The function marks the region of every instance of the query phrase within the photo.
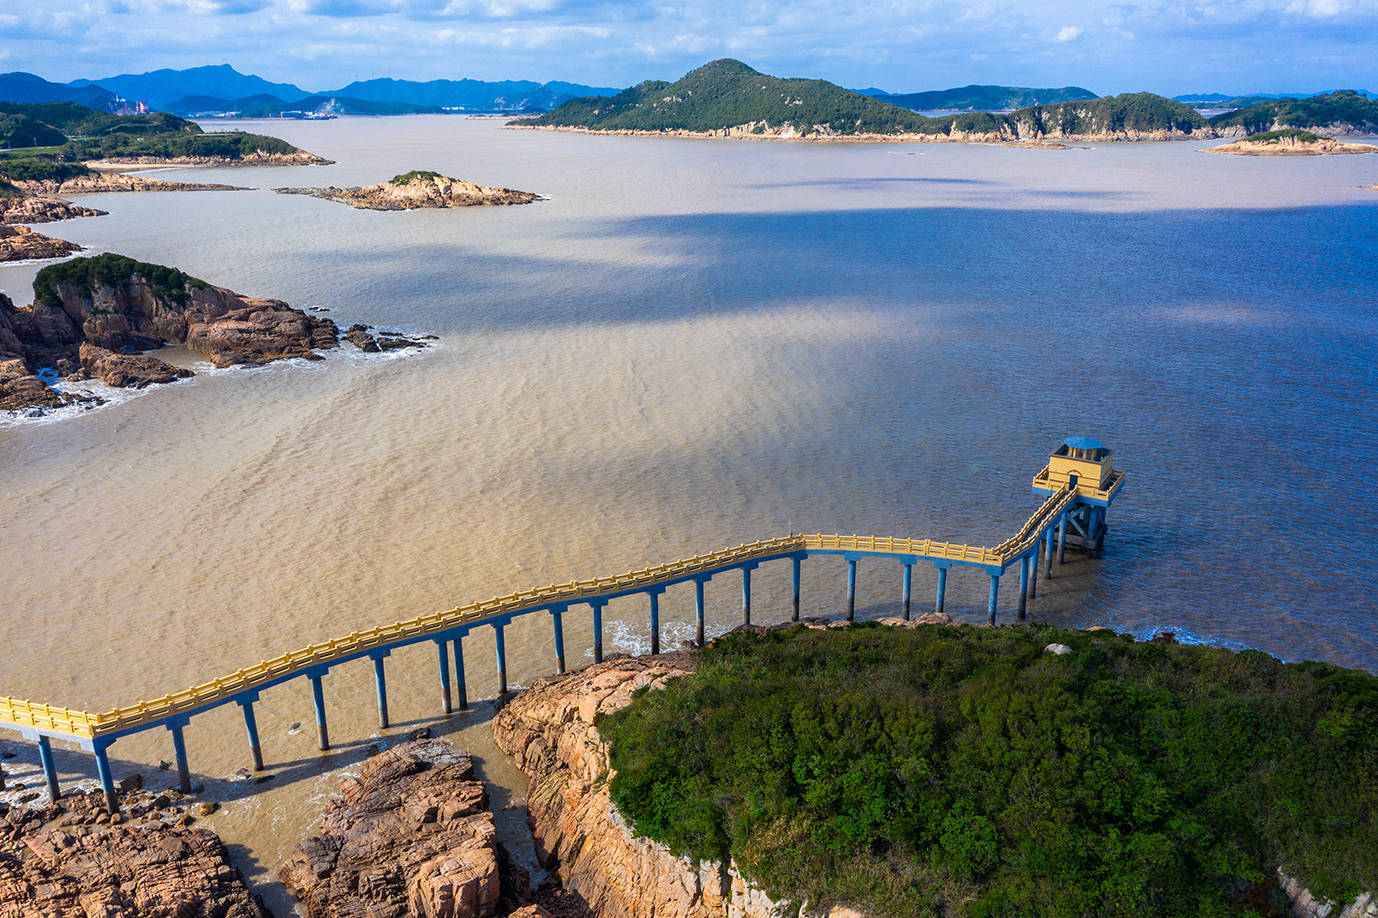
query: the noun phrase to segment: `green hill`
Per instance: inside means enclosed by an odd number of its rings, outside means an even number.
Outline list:
[[[162,112],[128,115],[116,115],[91,109],[73,102],[50,102],[36,104],[0,103],[0,142],[9,141],[11,146],[60,146],[63,158],[74,161],[121,157],[171,158],[176,157],[211,157],[237,160],[256,153],[285,155],[301,152],[294,146],[277,138],[241,132],[207,133],[193,122]]]
[[[993,112],[1006,111],[1038,105],[1046,105],[1069,101],[1095,99],[1099,95],[1082,87],[1035,88],[989,85],[970,85],[951,89],[901,94],[881,94],[874,97],[886,102],[916,111],[948,110],[987,111]]]
[[[1284,99],[1265,102],[1211,118],[1211,125],[1218,131],[1250,134],[1284,128],[1291,128],[1346,133],[1378,133],[1378,102],[1356,92],[1344,90],[1300,99]]]
[[[1073,137],[1091,135],[1149,134],[1162,133],[1192,134],[1209,131],[1209,125],[1205,118],[1189,106],[1151,93],[1133,93],[1088,100],[1025,108],[1004,116],[1021,136]]]
[[[1378,890],[1378,676],[1320,663],[1285,664],[1263,653],[1135,639],[1108,631],[924,626],[911,630],[868,624],[839,629],[738,632],[719,639],[696,656],[695,673],[634,696],[631,705],[596,724],[610,744],[613,800],[638,832],[694,859],[733,859],[746,876],[778,900],[854,906],[874,918],[1036,916],[1274,916],[1287,914],[1276,871],[1283,868],[1317,895],[1347,904],[1361,890]],[[1071,649],[1061,656],[1044,649],[1055,642]]]

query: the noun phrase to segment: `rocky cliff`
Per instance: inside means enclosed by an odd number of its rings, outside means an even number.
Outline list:
[[[511,189],[490,187],[429,172],[415,172],[397,176],[389,181],[367,186],[347,188],[278,188],[277,193],[307,195],[347,204],[356,208],[378,210],[402,210],[497,205],[527,204],[541,199],[538,195]]]
[[[494,720],[495,741],[531,779],[527,803],[537,852],[544,866],[556,872],[566,890],[585,900],[597,916],[639,918],[777,918],[780,908],[764,893],[748,884],[732,866],[714,862],[696,863],[673,855],[663,845],[635,836],[609,799],[607,745],[594,726],[597,716],[628,705],[634,691],[692,671],[693,661],[689,653],[611,660],[565,676],[542,679],[506,704]],[[833,918],[856,915],[848,909],[836,909],[828,913]]]
[[[7,196],[0,196],[0,224],[31,224],[53,222],[80,217],[104,215],[106,212],[74,204],[65,200],[47,195],[14,194]]]
[[[37,233],[24,226],[9,226],[0,224],[0,262],[36,259],[48,259],[65,257],[79,251],[81,247],[73,243]]]

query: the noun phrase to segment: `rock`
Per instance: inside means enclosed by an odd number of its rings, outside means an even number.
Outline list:
[[[334,348],[338,342],[338,330],[332,321],[307,314],[276,300],[238,297],[238,302],[220,312],[220,302],[202,312],[189,309],[185,341],[188,347],[209,357],[217,367],[245,364],[261,364],[278,359],[298,357],[313,358],[315,349]],[[217,295],[230,293],[216,288]]]
[[[195,815],[203,817],[210,815],[219,810],[220,806],[218,802],[212,801],[206,801],[194,805],[191,810]]]
[[[54,811],[37,811],[20,823],[0,819],[0,914],[7,918],[23,916],[102,916],[166,916],[170,918],[269,918],[268,913],[247,887],[220,840],[210,831],[168,827],[135,827],[117,824],[104,829],[41,828]],[[92,796],[89,806],[102,805]]]
[[[328,806],[319,835],[300,842],[277,874],[309,918],[342,915],[367,915],[373,918],[484,918],[497,914],[501,891],[498,845],[483,783],[474,779],[471,758],[443,739],[417,739],[389,749],[365,761],[358,776],[341,781],[339,797]]]
[[[495,717],[493,729],[497,743],[531,779],[527,807],[541,865],[556,872],[568,894],[583,901],[596,915],[638,918],[774,918],[778,908],[764,892],[751,886],[732,865],[713,862],[697,863],[673,856],[664,846],[634,835],[609,798],[607,746],[593,725],[599,715],[623,708],[642,686],[656,687],[693,669],[692,654],[676,653],[607,661],[567,675],[543,679],[514,697]],[[849,911],[835,908],[829,915],[840,918]]]
[[[1363,154],[1378,153],[1378,146],[1367,144],[1351,143],[1313,135],[1309,140],[1297,135],[1278,137],[1262,141],[1252,140],[1247,137],[1232,142],[1198,151],[1205,153],[1260,156],[1277,156]]]
[[[84,370],[111,386],[119,388],[141,388],[150,384],[165,383],[193,376],[192,371],[172,366],[151,356],[136,354],[117,354],[103,348],[82,342],[79,349],[81,365]]]
[[[1067,645],[1059,643],[1050,643],[1045,647],[1045,651],[1057,655],[1065,655],[1073,653],[1072,648]]]
[[[0,224],[35,224],[60,221],[74,218],[105,215],[106,212],[77,205],[57,197],[46,195],[13,195],[0,197]]]
[[[41,259],[63,258],[81,250],[81,246],[63,240],[45,236],[23,226],[12,226],[0,225],[0,262]]]
[[[281,194],[302,194],[347,204],[356,208],[393,211],[427,208],[446,208],[482,205],[506,205],[531,203],[540,200],[540,195],[503,188],[494,188],[429,172],[416,172],[374,185],[346,188],[275,188]]]
[[[120,779],[116,784],[116,789],[122,793],[130,793],[142,789],[143,785],[142,773],[135,772]]]
[[[229,185],[176,182],[142,176],[116,174],[92,173],[67,179],[60,182],[55,180],[11,180],[11,184],[27,195],[39,197],[62,195],[97,193],[167,191],[236,191],[249,189]]]
[[[377,353],[380,349],[377,340],[370,334],[365,326],[355,324],[345,332],[342,336],[362,351],[370,353]]]

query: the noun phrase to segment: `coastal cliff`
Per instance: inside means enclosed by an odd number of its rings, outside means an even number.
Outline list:
[[[396,176],[388,181],[368,186],[345,188],[278,188],[276,193],[306,195],[347,204],[355,208],[390,211],[436,208],[526,204],[540,200],[540,195],[504,188],[496,188],[445,176],[429,171],[415,171]]]
[[[597,717],[626,707],[636,689],[661,686],[666,680],[693,672],[693,658],[688,652],[607,661],[565,676],[541,679],[510,701],[493,720],[496,742],[531,779],[527,802],[529,818],[541,864],[557,873],[565,890],[583,899],[597,916],[639,918],[776,918],[777,904],[749,883],[731,865],[713,861],[697,862],[674,856],[664,845],[636,836],[611,802],[608,784],[608,746],[594,725]],[[823,913],[835,918],[856,915],[850,909],[840,908]]]
[[[65,257],[81,250],[80,246],[70,242],[40,234],[22,226],[9,226],[0,224],[0,262],[37,259],[48,259]]]

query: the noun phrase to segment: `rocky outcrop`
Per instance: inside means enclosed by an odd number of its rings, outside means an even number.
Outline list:
[[[425,738],[405,743],[366,760],[358,776],[347,778],[340,784],[340,795],[327,809],[319,835],[300,842],[278,875],[309,918],[350,915],[378,918],[486,918],[509,912],[501,907],[500,852],[483,782],[475,779],[470,756],[445,740]]]
[[[333,161],[302,150],[290,153],[268,153],[256,150],[239,157],[203,156],[179,156],[161,157],[147,156],[88,161],[84,164],[93,169],[108,171],[120,171],[140,168],[153,165],[214,166],[239,166],[330,165]]]
[[[275,360],[291,358],[321,359],[315,350],[334,348],[338,343],[338,329],[332,321],[297,310],[278,300],[252,298],[237,298],[238,302],[217,303],[209,310],[198,313],[188,312],[184,342],[191,349],[207,356],[218,367],[261,364]],[[221,288],[210,288],[217,295],[229,293]]]
[[[356,208],[391,211],[430,208],[445,208],[490,205],[525,204],[540,200],[540,195],[503,188],[494,188],[429,172],[399,176],[390,181],[368,186],[347,188],[279,188],[275,191],[285,194],[302,194],[347,204]]]
[[[425,336],[413,338],[394,331],[381,331],[362,324],[356,324],[349,327],[342,336],[362,352],[373,353],[410,348],[420,348],[427,347],[427,341],[434,340],[434,336]]]
[[[1295,878],[1279,868],[1278,875],[1281,887],[1289,900],[1288,911],[1291,918],[1378,918],[1378,900],[1370,893],[1362,893],[1346,906],[1337,910],[1336,903],[1318,899]]]
[[[1287,156],[1378,153],[1378,146],[1367,144],[1351,143],[1320,137],[1313,140],[1306,140],[1293,137],[1283,137],[1262,142],[1244,139],[1198,151],[1205,153],[1262,156]]]
[[[84,342],[79,346],[79,359],[82,369],[88,374],[115,388],[141,388],[147,385],[170,382],[195,375],[192,371],[172,366],[151,356],[140,354],[118,354],[106,349]]]
[[[35,224],[53,222],[80,217],[105,215],[106,212],[77,205],[59,198],[46,195],[17,195],[0,196],[0,224]]]
[[[660,686],[667,680],[693,671],[692,654],[682,652],[656,656],[610,660],[567,675],[539,680],[508,703],[494,719],[495,740],[531,779],[527,803],[532,830],[541,864],[557,873],[566,891],[583,899],[596,915],[611,918],[778,918],[782,907],[751,885],[730,865],[674,857],[663,845],[635,836],[610,800],[608,747],[594,726],[597,716],[624,707],[638,688]],[[856,914],[841,907],[826,913],[835,918]]]
[[[12,185],[29,195],[65,195],[122,192],[184,191],[234,191],[247,189],[233,185],[178,182],[140,176],[118,174],[90,173],[61,181],[49,180],[11,180]]]
[[[81,812],[98,810],[103,805],[94,798],[65,798],[61,805],[38,809],[19,806],[0,813],[0,918],[145,916],[161,918],[270,918],[231,862],[222,841],[211,831],[153,821],[136,827],[115,822],[106,814],[102,823],[88,824]]]
[[[67,241],[43,235],[23,226],[12,226],[0,225],[0,262],[43,259],[63,258],[81,250],[81,246]]]

